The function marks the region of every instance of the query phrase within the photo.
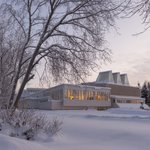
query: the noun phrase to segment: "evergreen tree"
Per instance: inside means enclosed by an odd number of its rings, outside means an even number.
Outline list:
[[[144,98],[145,98],[145,103],[147,103],[145,104],[150,103],[150,82],[144,82],[144,83],[141,90],[141,97]]]

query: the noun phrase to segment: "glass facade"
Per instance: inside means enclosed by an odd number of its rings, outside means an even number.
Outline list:
[[[110,90],[105,90],[97,89],[89,87],[80,86],[72,85],[66,85],[58,87],[51,89],[49,90],[51,91],[46,91],[44,94],[44,96],[52,96],[50,97],[54,100],[63,100],[63,99],[72,101],[75,100],[83,101],[86,100],[90,101],[94,100],[99,101],[109,101],[110,99],[109,94],[110,96]]]
[[[109,99],[109,94],[108,92],[98,91],[99,90],[86,89],[86,90],[81,88],[81,89],[76,88],[78,89],[68,88],[70,87],[64,89],[66,90],[64,91],[65,95],[65,99],[70,100],[81,100],[79,101],[87,100],[91,100],[104,101],[108,101]]]

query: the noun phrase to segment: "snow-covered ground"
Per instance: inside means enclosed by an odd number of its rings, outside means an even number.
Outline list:
[[[48,141],[39,142],[35,141],[27,141],[10,137],[0,134],[0,150],[148,150],[150,141],[150,109],[144,110],[139,109],[139,105],[121,105],[121,108],[110,109],[106,111],[86,110],[82,110],[55,111],[39,111],[49,117],[49,118],[56,117],[63,121],[63,128],[60,134],[53,138]]]

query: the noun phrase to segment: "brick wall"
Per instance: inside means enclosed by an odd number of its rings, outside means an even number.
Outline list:
[[[137,87],[127,86],[114,84],[110,84],[96,83],[92,82],[90,83],[85,83],[83,84],[94,86],[103,87],[107,87],[111,88],[111,95],[126,96],[131,96],[140,97],[140,89]]]

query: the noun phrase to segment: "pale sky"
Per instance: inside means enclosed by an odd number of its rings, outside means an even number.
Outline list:
[[[150,81],[150,76],[149,78],[150,72],[150,66],[149,68],[150,62],[150,57],[149,53],[150,49],[150,40],[149,42],[150,29],[144,33],[137,36],[133,36],[133,34],[140,32],[144,29],[144,25],[140,24],[142,22],[138,16],[133,16],[135,17],[125,19],[121,19],[117,21],[118,33],[114,30],[112,30],[107,34],[106,39],[108,41],[107,45],[112,51],[112,60],[111,64],[102,65],[101,70],[97,70],[96,72],[92,72],[92,76],[91,76],[86,80],[88,81],[92,81],[96,80],[96,78],[99,72],[102,71],[112,70],[114,72],[127,73],[129,79],[130,85],[136,86],[139,81],[142,85],[145,80],[146,80]],[[27,87],[39,87],[39,82],[38,84],[37,78],[29,83]]]
[[[111,64],[103,65],[100,71],[104,71],[111,70],[115,72],[127,73],[128,75],[129,81],[131,85],[135,85],[135,87],[139,81],[142,85],[145,80],[146,80],[150,81],[150,54],[149,56],[150,48],[150,43],[149,39],[150,33],[150,29],[144,33],[137,36],[133,36],[133,34],[141,32],[144,28],[145,27],[141,23],[140,17],[136,16],[134,16],[134,17],[126,19],[121,19],[117,21],[118,33],[114,30],[107,34],[107,38],[109,48],[112,49],[112,60]],[[97,76],[98,72],[97,73],[93,73],[93,77],[89,79],[94,81]]]

